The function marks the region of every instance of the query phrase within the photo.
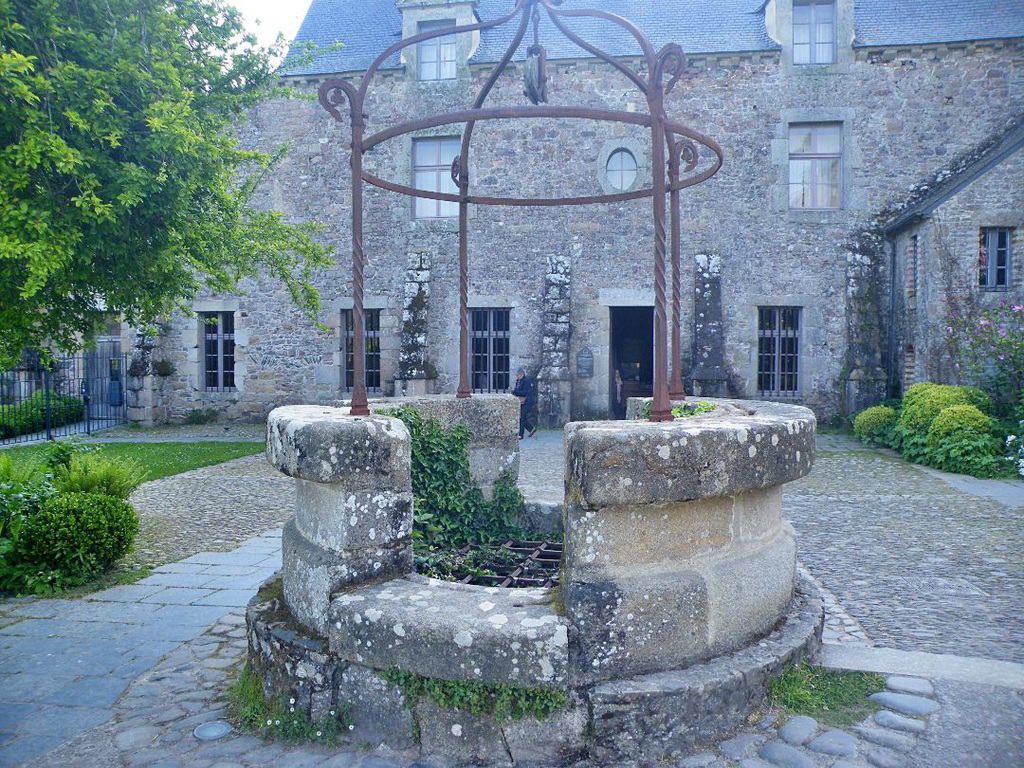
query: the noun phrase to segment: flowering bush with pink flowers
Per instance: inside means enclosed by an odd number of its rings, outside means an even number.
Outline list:
[[[997,307],[952,320],[947,329],[951,341],[950,348],[956,350],[954,365],[962,382],[979,385],[992,395],[1000,415],[1007,418],[1020,404],[1021,391],[1024,387],[1024,305],[1004,301]]]

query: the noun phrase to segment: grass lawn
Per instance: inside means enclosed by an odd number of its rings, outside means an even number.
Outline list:
[[[768,704],[792,714],[811,716],[822,723],[838,727],[850,727],[881,708],[867,698],[870,694],[884,690],[885,681],[882,676],[874,673],[828,670],[803,664],[786,670],[783,674],[772,681],[769,688]]]
[[[155,480],[199,468],[218,464],[229,460],[261,453],[264,449],[263,442],[233,442],[199,441],[197,442],[135,443],[131,442],[96,444],[97,452],[106,457],[119,459],[125,458],[134,460],[149,473],[148,480]],[[40,444],[7,449],[2,454],[8,456],[16,463],[42,463],[45,446]]]

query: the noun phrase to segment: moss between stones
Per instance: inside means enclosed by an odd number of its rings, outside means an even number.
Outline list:
[[[567,707],[568,699],[564,690],[545,686],[526,688],[504,683],[491,684],[472,681],[452,681],[425,677],[397,668],[392,668],[380,673],[384,680],[402,689],[408,705],[411,709],[420,698],[428,698],[441,708],[468,712],[476,716],[493,718],[498,723],[530,717],[541,720]]]

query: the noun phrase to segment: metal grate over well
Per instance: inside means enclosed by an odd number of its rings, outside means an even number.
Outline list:
[[[467,545],[459,550],[459,554],[464,556],[475,550],[490,549],[493,556],[472,572],[456,573],[452,580],[465,584],[511,588],[550,587],[558,584],[563,547],[562,542],[509,540],[497,547],[484,548],[478,545]]]

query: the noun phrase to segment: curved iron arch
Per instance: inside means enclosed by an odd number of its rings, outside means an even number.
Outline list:
[[[563,0],[517,0],[512,11],[503,17],[467,25],[425,31],[389,46],[370,65],[357,88],[347,80],[332,77],[319,88],[319,102],[337,121],[343,121],[340,105],[347,100],[352,131],[352,215],[354,350],[353,415],[369,415],[365,386],[363,187],[366,183],[408,196],[459,203],[460,305],[460,377],[457,398],[471,397],[468,367],[468,206],[552,206],[609,203],[650,197],[653,201],[654,232],[655,342],[654,396],[651,421],[671,420],[671,397],[682,397],[680,333],[681,295],[679,191],[707,180],[716,174],[724,162],[724,151],[716,141],[666,116],[664,98],[684,76],[686,57],[680,46],[671,42],[657,52],[642,30],[624,17],[599,9],[562,9]],[[651,130],[652,186],[623,194],[549,198],[481,197],[470,193],[469,155],[476,122],[499,119],[534,119],[538,118],[578,118],[638,125]],[[365,101],[378,70],[396,53],[430,39],[494,29],[520,18],[512,41],[474,100],[473,108],[396,124],[367,137]],[[526,86],[527,95],[536,102],[545,100],[544,49],[539,40],[540,9],[566,38],[623,74],[647,100],[648,112],[638,113],[582,107],[548,106],[539,103],[529,106],[484,107],[489,95],[521,46],[532,22],[535,35],[529,54],[539,56],[539,67],[530,68],[536,80]],[[428,192],[380,178],[363,170],[364,154],[384,141],[424,129],[464,122],[460,155],[452,163],[452,176],[459,194]],[[636,40],[647,71],[647,79],[625,63],[576,34],[565,21],[574,18],[595,18],[622,28]],[[670,195],[671,203],[672,311],[672,381],[669,385],[665,263],[666,247],[665,205]],[[709,167],[687,178],[682,175],[699,169],[702,147],[715,156]]]

